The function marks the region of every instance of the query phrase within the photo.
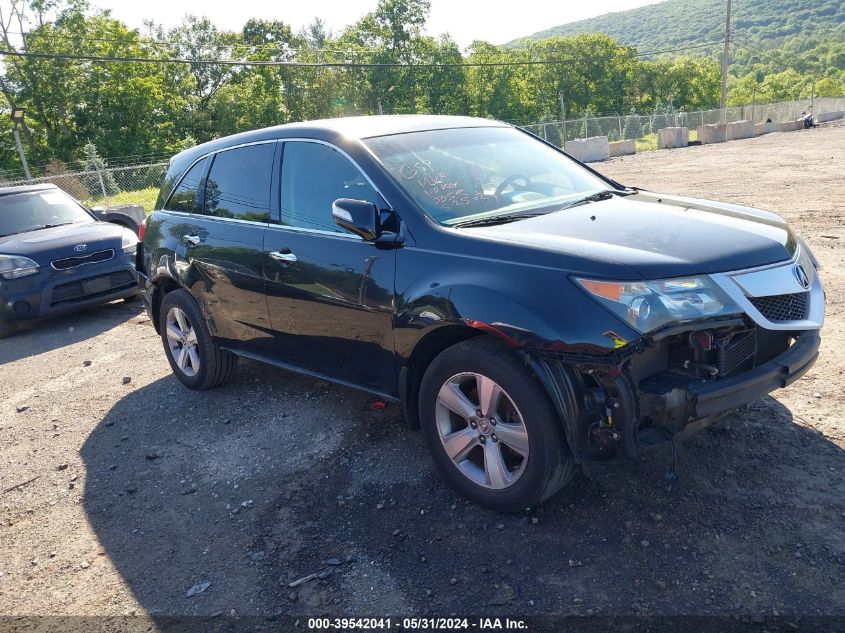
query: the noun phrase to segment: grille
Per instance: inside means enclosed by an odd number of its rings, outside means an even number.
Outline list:
[[[757,343],[756,328],[747,331],[738,333],[727,339],[720,340],[716,342],[717,358],[717,364],[719,371],[719,376],[726,377],[749,368],[757,355]]]
[[[809,293],[800,293],[748,298],[754,307],[767,319],[774,322],[800,320],[807,318]]]
[[[51,265],[55,270],[63,270],[77,267],[82,265],[106,261],[113,259],[115,254],[114,250],[108,249],[81,256],[70,257],[53,261]]]
[[[109,274],[59,285],[54,288],[51,299],[51,307],[59,304],[85,301],[133,286],[137,281],[130,271],[118,271]]]

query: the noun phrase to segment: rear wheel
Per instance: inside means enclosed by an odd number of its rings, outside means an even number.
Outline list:
[[[431,363],[422,381],[419,405],[422,426],[430,452],[442,473],[457,490],[474,501],[499,510],[514,511],[537,505],[552,496],[570,480],[574,472],[574,461],[563,437],[560,421],[542,386],[508,350],[485,338],[475,338],[458,344],[446,350]]]
[[[0,319],[0,338],[8,337],[14,334],[16,330],[16,322]]]
[[[220,348],[211,335],[197,303],[187,291],[180,289],[167,294],[162,302],[160,312],[160,328],[162,341],[168,360],[175,375],[184,384],[191,389],[202,390],[217,386],[230,379],[237,365],[237,356]]]

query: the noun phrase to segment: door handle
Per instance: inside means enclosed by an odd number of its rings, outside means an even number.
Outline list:
[[[284,249],[285,252],[274,251],[269,253],[269,256],[276,261],[280,261],[288,263],[292,263],[297,261],[297,256],[288,249]]]
[[[183,235],[183,239],[185,243],[195,246],[199,244],[201,240],[200,236],[194,235]]]

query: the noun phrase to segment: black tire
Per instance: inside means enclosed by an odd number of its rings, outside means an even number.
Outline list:
[[[5,338],[11,336],[15,333],[17,328],[15,322],[6,320],[0,319],[0,338]]]
[[[237,365],[237,356],[228,351],[222,350],[213,338],[207,326],[206,322],[196,301],[187,291],[180,289],[166,294],[160,307],[159,318],[161,337],[167,359],[175,376],[186,386],[195,390],[204,390],[219,386],[230,379]],[[191,376],[180,368],[171,350],[167,334],[167,316],[174,307],[180,309],[187,318],[196,335],[196,351],[200,367]]]
[[[563,436],[562,425],[545,389],[518,358],[500,344],[485,337],[477,337],[457,344],[443,351],[429,366],[421,383],[419,405],[421,425],[430,453],[441,472],[454,488],[464,496],[482,505],[501,511],[517,511],[538,505],[559,491],[574,475],[575,463]],[[448,455],[442,441],[436,416],[438,395],[442,386],[453,377],[466,372],[481,374],[491,379],[501,387],[521,415],[528,438],[528,454],[524,468],[515,482],[502,489],[495,490],[477,483],[464,474]]]

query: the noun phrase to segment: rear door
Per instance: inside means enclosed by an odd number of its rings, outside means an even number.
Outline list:
[[[199,202],[200,214],[192,219],[193,226],[182,235],[186,257],[193,275],[191,290],[201,303],[208,317],[212,333],[234,347],[270,352],[274,347],[264,292],[263,265],[263,241],[270,217],[275,157],[277,143],[273,141],[242,146],[217,152],[208,158],[210,162]]]
[[[383,250],[338,227],[332,220],[332,203],[339,198],[350,198],[370,201],[385,209],[386,203],[350,158],[332,146],[312,141],[287,141],[283,144],[280,193],[280,215],[273,217],[265,239],[265,264],[269,314],[279,354],[282,360],[307,370],[392,394],[396,392],[393,334],[393,311],[395,250]]]

